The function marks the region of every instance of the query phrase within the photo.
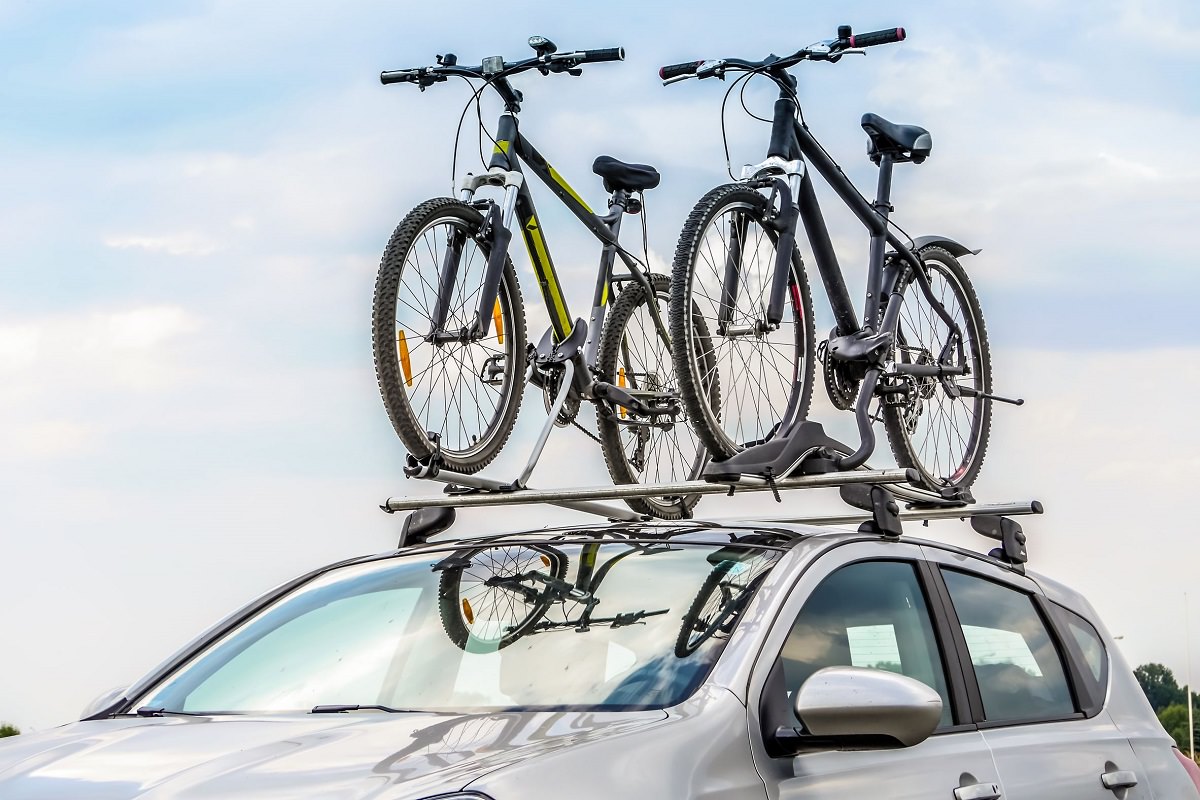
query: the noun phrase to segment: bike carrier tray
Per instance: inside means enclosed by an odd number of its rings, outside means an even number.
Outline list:
[[[742,476],[738,481],[716,483],[699,480],[656,484],[610,485],[553,489],[514,488],[513,484],[474,475],[465,475],[446,470],[425,469],[411,477],[448,483],[447,494],[439,496],[391,497],[380,507],[389,513],[427,508],[448,507],[458,508],[489,507],[545,503],[622,521],[642,521],[648,518],[625,507],[603,504],[596,501],[643,497],[731,494],[746,492],[779,492],[811,488],[824,488],[866,484],[887,485],[913,483],[919,478],[913,469],[860,470],[799,476],[771,481],[751,476]],[[906,499],[908,492],[902,489],[895,494]]]

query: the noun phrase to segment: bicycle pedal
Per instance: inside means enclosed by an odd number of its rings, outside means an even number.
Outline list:
[[[642,416],[653,416],[654,412],[651,407],[622,388],[607,382],[600,381],[593,385],[592,390],[596,398],[609,401],[615,405],[624,407],[634,414]]]

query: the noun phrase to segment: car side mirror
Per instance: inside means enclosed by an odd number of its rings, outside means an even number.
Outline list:
[[[788,737],[797,751],[814,747],[892,748],[913,746],[925,740],[934,730],[942,717],[942,700],[936,691],[914,679],[882,670],[843,666],[820,669],[804,682],[794,696],[794,711],[804,728]]]

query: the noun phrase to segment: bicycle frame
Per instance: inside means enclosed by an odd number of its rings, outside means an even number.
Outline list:
[[[927,272],[918,256],[888,228],[893,160],[887,153],[880,157],[876,201],[868,203],[806,128],[797,121],[797,102],[781,85],[780,97],[775,104],[771,138],[766,161],[746,168],[742,177],[773,189],[780,196],[780,209],[774,226],[779,236],[766,323],[777,326],[782,319],[797,221],[803,224],[836,321],[836,337],[856,338],[858,346],[844,360],[861,362],[867,365],[856,409],[861,445],[855,453],[841,461],[842,469],[858,468],[874,449],[874,439],[868,407],[876,392],[879,376],[884,366],[883,353],[889,350],[897,332],[903,290],[911,276],[951,333],[937,360],[944,362],[954,349],[963,364],[961,329],[933,294]],[[860,325],[817,200],[807,165],[811,165],[867,229],[870,236],[867,288]],[[725,319],[731,315],[739,284],[740,258],[731,254],[726,264],[720,313]],[[893,364],[896,373],[943,376],[962,373],[962,367]],[[801,420],[794,409],[789,409],[779,427],[784,435]],[[794,87],[794,78],[781,69],[774,79]]]
[[[505,258],[514,223],[518,224],[544,301],[548,310],[555,344],[565,342],[575,330],[576,323],[567,302],[522,169],[522,163],[545,184],[603,245],[588,322],[584,359],[588,365],[595,364],[601,330],[614,285],[613,269],[618,255],[629,269],[631,278],[652,292],[649,282],[634,259],[621,248],[617,239],[630,194],[621,190],[613,194],[608,214],[597,215],[520,131],[514,114],[506,111],[499,119],[494,147],[487,173],[479,176],[468,174],[460,184],[460,200],[471,203],[477,190],[485,184],[504,188],[504,196],[499,205],[488,203],[488,220],[485,230],[491,249],[470,338],[484,338],[489,330]],[[435,319],[438,328],[431,335],[457,338],[462,334],[442,330],[452,293],[460,248],[448,247],[442,273]],[[666,328],[654,314],[660,335],[666,336]],[[588,371],[576,369],[576,376],[585,380],[590,377]]]

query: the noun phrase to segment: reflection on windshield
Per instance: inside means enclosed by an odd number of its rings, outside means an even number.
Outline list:
[[[748,601],[779,553],[747,547],[612,541],[582,545],[554,543],[476,548],[399,558],[336,569],[292,592],[203,652],[137,704],[184,711],[235,712],[307,711],[318,705],[371,705],[435,711],[484,711],[504,709],[655,709],[681,702],[702,682]]]

